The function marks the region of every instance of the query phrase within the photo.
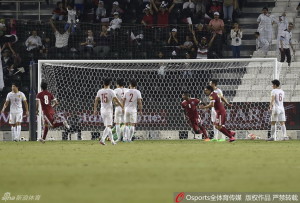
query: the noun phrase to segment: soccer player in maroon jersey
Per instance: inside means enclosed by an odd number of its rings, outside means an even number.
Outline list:
[[[206,130],[202,125],[200,116],[198,112],[198,106],[201,102],[199,99],[195,98],[191,98],[189,93],[188,92],[184,92],[182,95],[182,97],[184,100],[181,104],[182,107],[185,112],[186,118],[188,118],[190,126],[191,126],[196,134],[200,134],[202,132],[205,138],[205,141],[210,141],[210,139],[208,137]]]
[[[38,111],[39,107],[39,103],[41,103],[42,109],[44,116],[44,122],[45,120],[44,127],[44,132],[42,137],[39,141],[43,142],[44,144],[48,131],[48,127],[55,128],[65,125],[64,126],[69,129],[70,127],[67,122],[66,120],[63,122],[55,122],[55,121],[54,117],[55,113],[54,107],[59,104],[58,103],[57,99],[47,90],[47,86],[48,86],[46,82],[42,82],[41,85],[42,90],[41,92],[37,94],[36,99],[37,97],[36,108],[37,114],[39,113]]]
[[[218,95],[211,86],[206,86],[204,92],[208,97],[209,95],[210,102],[208,105],[204,106],[200,106],[200,109],[210,108],[214,107],[214,108],[216,112],[216,119],[214,124],[217,129],[224,134],[230,138],[229,141],[231,142],[235,141],[235,136],[234,138],[235,132],[233,131],[231,131],[225,128],[226,116],[226,111],[222,102],[221,101],[220,97]]]

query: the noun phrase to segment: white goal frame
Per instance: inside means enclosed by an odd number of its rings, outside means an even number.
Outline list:
[[[105,63],[107,64],[112,63],[110,64],[117,63],[131,64],[138,63],[157,63],[155,64],[164,63],[180,63],[211,62],[266,62],[270,62],[274,63],[273,75],[273,79],[279,79],[280,71],[281,67],[281,63],[277,61],[277,58],[246,58],[240,59],[232,58],[230,59],[171,59],[157,60],[153,59],[149,60],[38,60],[37,81],[38,85],[37,89],[37,93],[41,91],[41,89],[40,85],[42,81],[42,64],[48,64],[46,63],[57,64],[61,64],[65,63],[68,64],[72,63],[76,64],[83,63],[93,63],[95,64],[100,63],[98,64]],[[42,114],[41,105],[39,105],[40,109],[39,110],[40,113],[37,117],[37,139],[41,138],[42,132],[42,119],[43,115]]]

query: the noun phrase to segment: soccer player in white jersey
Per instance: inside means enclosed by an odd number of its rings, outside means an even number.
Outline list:
[[[286,134],[286,129],[285,122],[286,120],[284,107],[283,103],[284,97],[285,95],[283,90],[279,88],[280,84],[280,81],[275,79],[276,80],[271,81],[272,83],[273,90],[271,92],[271,97],[270,108],[269,108],[272,113],[271,116],[271,138],[268,139],[268,141],[273,141],[280,140],[276,135],[276,122],[280,122],[283,138],[283,140],[287,140],[288,138]]]
[[[5,110],[10,103],[10,106],[9,124],[11,124],[11,130],[12,136],[14,141],[19,141],[21,132],[21,125],[23,118],[23,112],[22,103],[23,101],[25,108],[27,117],[28,116],[29,116],[28,104],[25,96],[23,92],[19,91],[19,85],[13,82],[12,87],[12,91],[7,95],[6,102],[5,102],[3,107],[1,113],[4,113]]]
[[[217,93],[217,94],[221,100],[222,101],[228,106],[232,106],[232,105],[228,103],[227,99],[223,96],[223,93],[221,89],[217,87],[218,83],[219,82],[215,79],[211,79],[211,81],[209,83],[210,86],[213,87],[215,93]],[[220,137],[219,135],[219,131],[213,124],[214,139],[211,140],[214,141],[225,141],[225,135],[223,134],[222,133]],[[211,109],[211,119],[212,123],[215,123],[216,119],[216,112],[213,106]]]
[[[135,131],[135,126],[137,122],[137,114],[138,110],[141,114],[142,110],[142,101],[141,92],[135,88],[138,86],[136,80],[132,79],[131,81],[130,79],[130,89],[126,91],[124,98],[124,105],[125,111],[124,115],[125,125],[123,141],[131,141]]]
[[[114,119],[116,130],[117,135],[118,139],[117,142],[121,140],[121,135],[122,133],[125,134],[123,133],[125,132],[121,132],[120,124],[123,123],[124,123],[124,113],[122,108],[120,107],[122,106],[116,106],[115,109],[115,115]],[[114,91],[116,95],[116,96],[121,103],[123,103],[124,98],[125,94],[125,92],[129,89],[125,88],[124,87],[125,83],[124,83],[123,79],[118,79],[117,82],[117,87]]]
[[[112,131],[111,126],[112,128],[113,118],[113,101],[117,104],[122,108],[123,108],[123,104],[121,103],[120,102],[116,96],[115,92],[111,89],[110,88],[111,79],[107,77],[104,81],[104,87],[98,91],[95,99],[94,106],[94,115],[97,115],[97,109],[99,101],[101,101],[101,117],[102,117],[105,128],[103,132],[103,134],[100,141],[100,144],[105,145],[105,140],[107,136],[110,138],[112,144],[114,145],[116,144],[113,138]]]

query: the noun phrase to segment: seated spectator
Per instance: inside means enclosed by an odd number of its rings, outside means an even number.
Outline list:
[[[76,24],[76,8],[75,10],[74,5],[70,4],[67,7],[68,18],[67,23],[65,26],[65,31],[69,29],[70,25],[71,27],[71,31],[72,33],[75,32]],[[72,27],[71,25],[72,23]]]
[[[6,30],[5,19],[0,19],[0,36],[3,36],[6,32]]]
[[[93,52],[93,48],[95,44],[93,33],[92,29],[87,31],[87,36],[85,42],[80,43],[80,46],[79,50],[81,53],[85,53],[85,55],[89,58],[90,56]]]
[[[255,32],[254,35],[255,33],[256,41],[256,50],[263,53],[263,56],[266,57],[269,50],[269,44],[268,40],[262,37],[261,37],[259,32]]]
[[[63,6],[62,2],[57,2],[56,7],[52,12],[53,16],[52,14],[52,19],[55,20],[57,20],[62,21],[66,15],[67,13],[66,9]]]
[[[67,52],[68,54],[68,42],[70,34],[70,30],[73,25],[73,22],[71,22],[71,26],[69,26],[68,30],[64,32],[61,28],[58,31],[57,29],[53,23],[53,21],[54,20],[50,19],[50,24],[53,30],[55,37],[55,46],[52,50],[51,48],[51,53],[53,53],[59,57],[62,57],[66,55]]]
[[[221,5],[218,5],[220,4],[216,1],[213,1],[211,6],[210,7],[209,12],[209,16],[213,18],[214,18],[214,13],[216,12],[221,13],[222,9]]]
[[[46,59],[48,58],[48,54],[51,47],[51,43],[50,38],[47,37],[43,40],[42,45],[43,43],[42,48],[40,51],[40,53],[41,57]]]
[[[174,0],[173,1],[172,5],[168,8],[167,7],[167,3],[164,1],[163,0],[161,4],[159,8],[159,10],[153,0],[151,0],[151,3],[154,9],[157,13],[157,25],[160,27],[167,27],[169,23],[169,15],[174,7],[175,5]]]
[[[103,1],[99,1],[98,6],[96,10],[96,22],[102,22],[101,19],[106,17],[106,8],[105,10]]]
[[[149,5],[147,4],[145,9],[144,10],[145,15],[144,16],[141,22],[144,26],[145,25],[146,28],[150,28],[152,27],[154,23],[153,14],[152,8],[152,4]]]
[[[27,51],[28,51],[34,54],[34,55],[38,55],[36,54],[39,53],[39,50],[42,45],[42,43],[41,38],[37,35],[37,31],[35,30],[33,30],[31,34],[31,36],[29,36],[25,42],[26,47]]]
[[[177,34],[177,29],[175,28],[174,27],[170,33],[169,32],[169,37],[167,42],[169,46],[178,46],[179,44],[179,42]]]
[[[119,14],[118,12],[114,12],[114,18],[110,23],[110,27],[109,25],[108,31],[119,29],[120,29],[122,21],[123,20],[119,18]]]
[[[102,59],[103,58],[107,57],[109,53],[110,49],[110,36],[107,30],[108,28],[107,26],[103,25],[101,31],[100,35],[97,37],[95,37],[95,40],[96,44],[93,50],[95,56],[96,56]]]
[[[188,36],[187,34],[186,39],[183,45],[180,45],[180,48],[184,50],[189,52],[189,50],[190,52],[193,46],[193,42],[191,40],[189,34]]]
[[[124,13],[123,9],[120,8],[119,5],[118,1],[114,1],[113,4],[113,6],[111,12],[111,16],[114,16],[116,12],[120,14],[118,15],[122,15]]]

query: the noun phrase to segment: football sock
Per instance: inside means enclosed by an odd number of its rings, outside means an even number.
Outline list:
[[[48,126],[46,127],[44,127],[44,133],[42,139],[45,140],[48,132]]]
[[[214,139],[219,139],[218,135],[219,133],[218,129],[214,126],[213,125]]]
[[[11,128],[11,132],[13,140],[17,139],[16,138],[15,131],[15,127],[12,126]]]
[[[286,127],[284,123],[283,125],[281,125],[282,134],[283,138],[286,137],[287,137],[286,132]]]
[[[106,127],[103,132],[103,134],[101,138],[101,142],[105,143],[105,140],[108,135],[108,127]]]
[[[201,131],[202,131],[205,138],[206,140],[208,137],[207,132],[205,128],[201,126],[199,127]]]
[[[18,140],[20,139],[21,129],[21,125],[17,125],[16,128],[16,136]]]
[[[224,127],[222,127],[219,131],[221,132],[230,138],[233,137],[229,134],[231,133]]]
[[[275,137],[275,133],[276,129],[275,131],[276,127],[276,123],[275,125],[271,125],[271,138],[277,139]]]
[[[134,134],[135,130],[135,126],[131,126],[130,128],[129,135],[130,133],[129,141],[132,141],[132,138]]]
[[[121,139],[121,131],[120,126],[118,123],[116,126],[116,131],[118,139],[119,142]]]

